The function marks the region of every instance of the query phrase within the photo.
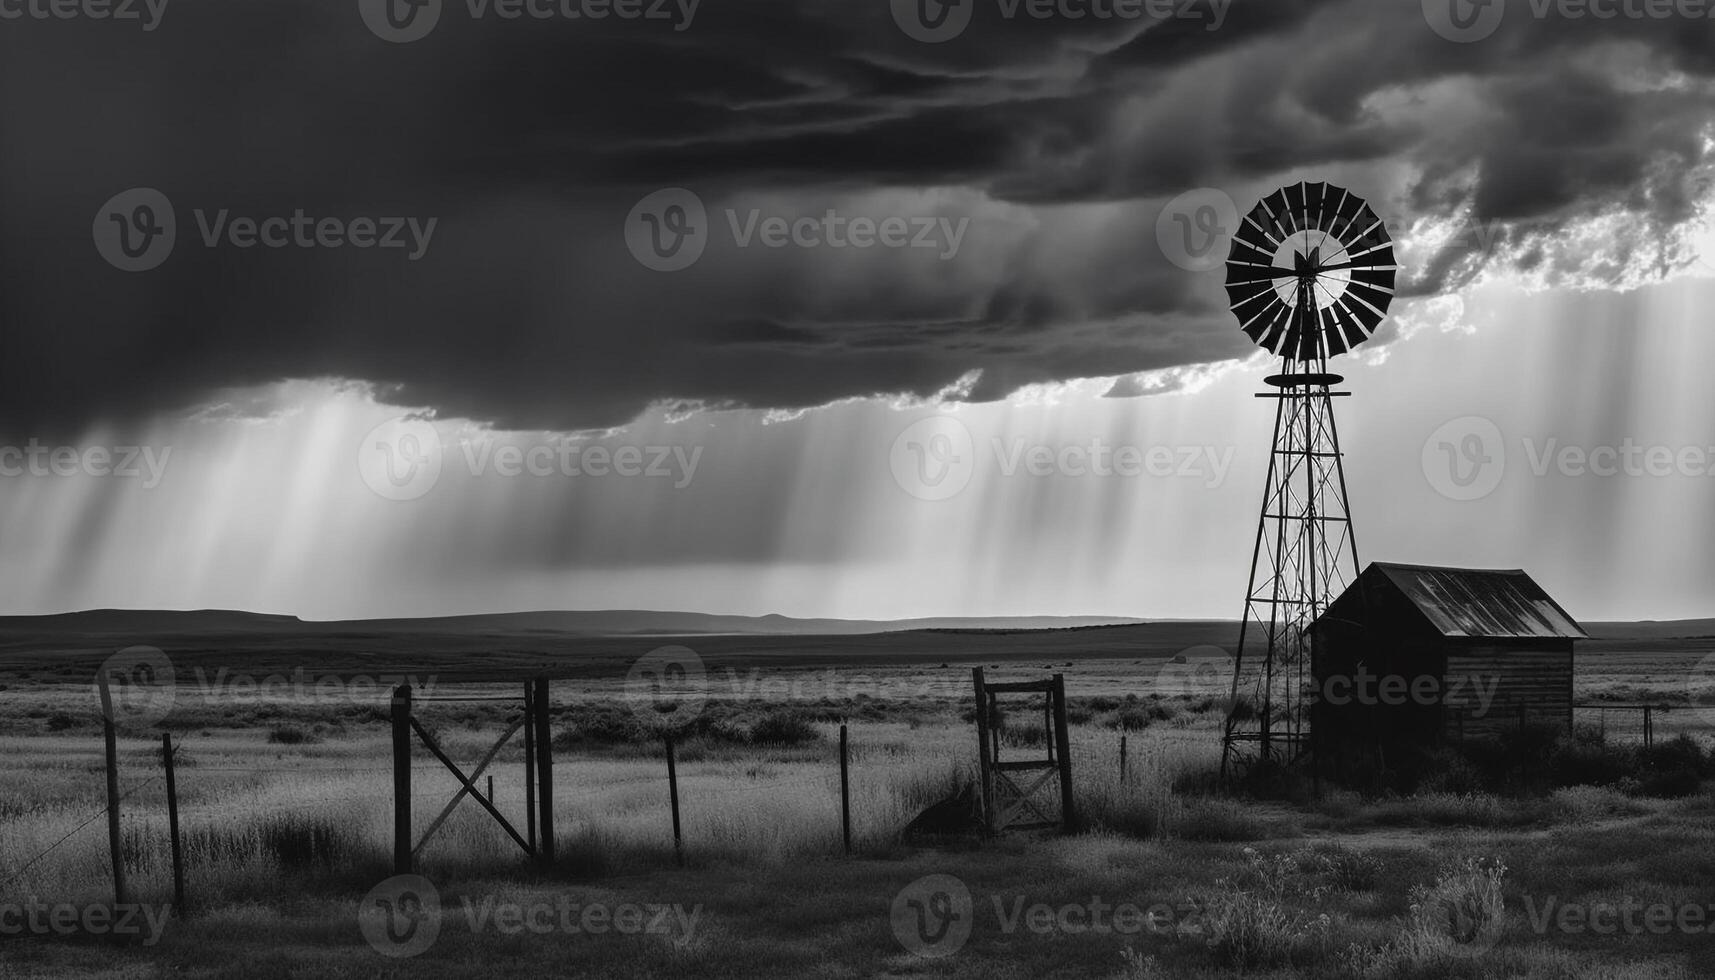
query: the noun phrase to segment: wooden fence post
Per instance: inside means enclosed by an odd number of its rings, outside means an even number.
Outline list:
[[[410,874],[412,870],[412,782],[411,741],[412,687],[407,684],[394,688],[391,710],[394,780],[394,874],[399,875]]]
[[[171,859],[173,868],[174,902],[177,913],[182,917],[187,914],[184,867],[180,830],[173,743],[170,732],[162,732],[162,747],[168,811]]]
[[[553,805],[554,800],[548,681],[544,677],[534,680],[535,734],[535,749],[537,754],[539,858],[543,864],[551,864],[555,856]]]
[[[679,866],[684,866],[684,857],[679,796],[676,771],[675,748],[672,733],[665,735],[665,745],[670,794],[670,802],[676,861]]]
[[[995,823],[994,789],[992,783],[992,760],[991,756],[989,706],[984,680],[983,667],[974,667],[972,671],[975,699],[975,718],[979,743],[979,789],[983,814],[984,831],[991,836],[996,832]]]
[[[126,905],[126,884],[121,841],[116,735],[113,701],[107,672],[104,668],[97,676],[103,720],[103,736],[105,755],[105,771],[108,833],[116,905]]]
[[[849,754],[848,727],[843,723],[840,727],[840,739],[839,743],[843,841],[845,854],[850,856],[852,849],[851,810],[849,788]]]
[[[1119,749],[1120,782],[1124,784],[1128,781],[1127,736],[1123,730],[1120,736]]]
[[[1054,674],[1052,682],[1052,705],[1055,739],[1059,746],[1059,769],[1063,824],[1064,829],[1070,831],[1076,829],[1077,825],[1073,793],[1071,759],[1064,679],[1062,674]]]
[[[523,727],[524,747],[524,772],[526,804],[527,836],[532,856],[537,856],[538,843],[536,829],[536,813],[534,769],[535,763],[534,738],[534,705],[531,683],[524,682],[524,703],[525,723]]]

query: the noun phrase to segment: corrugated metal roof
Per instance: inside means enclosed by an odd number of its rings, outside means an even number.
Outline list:
[[[1376,562],[1371,567],[1385,575],[1415,605],[1444,636],[1482,638],[1588,638],[1583,629],[1522,570],[1481,570],[1393,564]]]

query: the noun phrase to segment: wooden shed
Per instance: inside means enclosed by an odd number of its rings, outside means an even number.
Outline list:
[[[1528,724],[1548,724],[1568,730],[1572,727],[1574,642],[1588,634],[1522,570],[1481,570],[1373,562],[1313,625],[1312,672],[1317,686],[1311,708],[1313,742],[1322,757],[1395,748],[1423,749],[1451,741],[1499,736]]]

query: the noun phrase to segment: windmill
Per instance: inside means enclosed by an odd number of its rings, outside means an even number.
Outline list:
[[[1274,433],[1233,675],[1231,708],[1224,728],[1222,772],[1258,759],[1291,763],[1309,750],[1307,672],[1310,667],[1310,626],[1358,573],[1358,561],[1332,399],[1351,394],[1333,390],[1344,378],[1328,372],[1328,360],[1364,343],[1381,323],[1394,295],[1397,269],[1391,239],[1382,222],[1365,201],[1342,188],[1324,183],[1301,183],[1267,195],[1239,224],[1228,257],[1227,291],[1243,331],[1259,346],[1281,357],[1282,371],[1265,379],[1272,390],[1257,396],[1276,400]]]

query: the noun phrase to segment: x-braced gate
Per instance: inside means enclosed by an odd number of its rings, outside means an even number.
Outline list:
[[[1070,831],[1076,825],[1063,675],[1055,674],[1049,681],[986,683],[982,667],[973,668],[977,727],[979,736],[980,786],[985,830],[991,835],[1010,830],[1062,828]],[[998,704],[999,695],[1043,695],[1040,718],[1046,758],[1002,759],[1007,717]],[[1058,782],[1058,807],[1042,793]]]
[[[514,700],[507,696],[462,696],[415,698],[410,684],[395,688],[392,701],[395,819],[395,874],[411,874],[417,856],[467,795],[482,806],[526,854],[545,864],[554,858],[553,791],[548,682],[542,678],[523,684],[522,716],[513,718],[508,727],[469,774],[463,771],[433,736],[412,714],[417,703],[500,701]],[[461,788],[427,827],[420,839],[413,840],[412,809],[412,734],[458,779]],[[477,788],[476,783],[518,731],[523,730],[527,829],[522,835],[495,806],[490,796]]]

